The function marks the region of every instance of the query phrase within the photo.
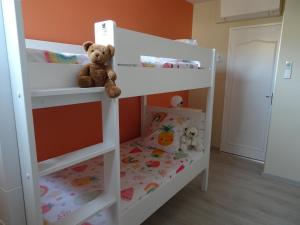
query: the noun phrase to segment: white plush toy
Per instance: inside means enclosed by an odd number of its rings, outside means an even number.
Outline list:
[[[203,131],[198,132],[200,131],[195,127],[188,127],[190,128],[185,128],[183,136],[181,137],[180,144],[180,150],[185,151],[189,150],[204,151],[203,139],[198,135],[203,133]]]
[[[180,107],[182,107],[184,102],[182,97],[178,95],[174,96],[171,98],[171,106],[175,108]]]

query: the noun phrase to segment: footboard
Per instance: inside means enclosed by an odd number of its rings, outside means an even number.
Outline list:
[[[115,46],[116,50],[113,64],[118,76],[118,85],[122,88],[122,93],[121,97],[127,97],[174,91],[211,87],[213,79],[212,77],[214,73],[212,66],[215,60],[215,50],[203,48],[155,36],[119,28],[116,25],[113,21],[103,21],[95,24],[96,43],[103,44],[110,44]],[[168,58],[184,62],[199,62],[199,67],[195,69],[183,68],[166,68],[144,67],[141,58],[146,56],[149,57]]]

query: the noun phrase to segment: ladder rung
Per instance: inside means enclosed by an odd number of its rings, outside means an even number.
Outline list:
[[[83,148],[79,150],[69,153],[56,157],[43,161],[38,163],[39,173],[40,176],[44,176],[55,172],[71,166],[87,160],[88,160],[115,150],[115,145],[113,144],[99,143],[101,144],[98,144]]]
[[[69,88],[43,89],[32,89],[31,92],[31,96],[34,97],[56,96],[63,95],[87,94],[92,93],[100,93],[104,91],[106,89],[103,87],[83,88],[75,87],[71,87]]]
[[[111,195],[106,194],[108,195],[101,195],[96,198],[79,209],[70,214],[62,219],[62,220],[50,225],[77,225],[82,223],[96,214],[101,211],[106,209],[110,207],[114,204],[116,203],[116,198],[111,196]]]

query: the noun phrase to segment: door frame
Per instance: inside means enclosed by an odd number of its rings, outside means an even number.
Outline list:
[[[235,27],[231,27],[229,28],[228,49],[227,55],[226,70],[225,91],[224,96],[223,115],[222,122],[221,143],[220,150],[222,151],[223,145],[224,147],[225,137],[225,132],[223,132],[225,129],[225,120],[226,120],[225,116],[227,115],[225,112],[226,105],[228,105],[229,101],[228,96],[227,96],[229,92],[230,86],[228,79],[230,71],[230,57],[232,54],[231,48],[232,36],[232,32],[235,30],[264,27],[281,25],[281,28],[279,40],[277,44],[276,49],[275,64],[273,70],[273,77],[271,87],[272,85],[272,99],[273,97],[275,87],[277,70],[278,68],[279,52],[281,43],[282,31],[282,27],[283,23],[281,22],[276,22],[274,23],[270,23],[254,25],[239,26]],[[265,154],[266,154],[267,149],[270,124],[272,109],[272,104],[271,104],[267,123],[267,130],[265,148],[266,149]],[[264,163],[264,161],[262,161],[247,157],[238,155],[240,157],[252,160],[258,161]],[[236,154],[228,152],[225,153],[236,155]]]

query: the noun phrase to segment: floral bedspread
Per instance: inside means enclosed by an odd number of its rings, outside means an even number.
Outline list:
[[[132,206],[133,204],[152,192],[184,170],[196,160],[201,157],[202,152],[194,152],[186,153],[180,152],[168,153],[161,150],[145,146],[142,141],[138,139],[121,145],[121,210],[125,210]],[[96,198],[103,190],[103,162],[102,157],[98,157],[55,173],[40,178],[41,204],[43,215],[46,222],[53,223],[62,219],[62,218],[78,209],[85,204]],[[104,213],[100,213],[87,221],[82,225],[102,225],[107,224],[107,217]]]

